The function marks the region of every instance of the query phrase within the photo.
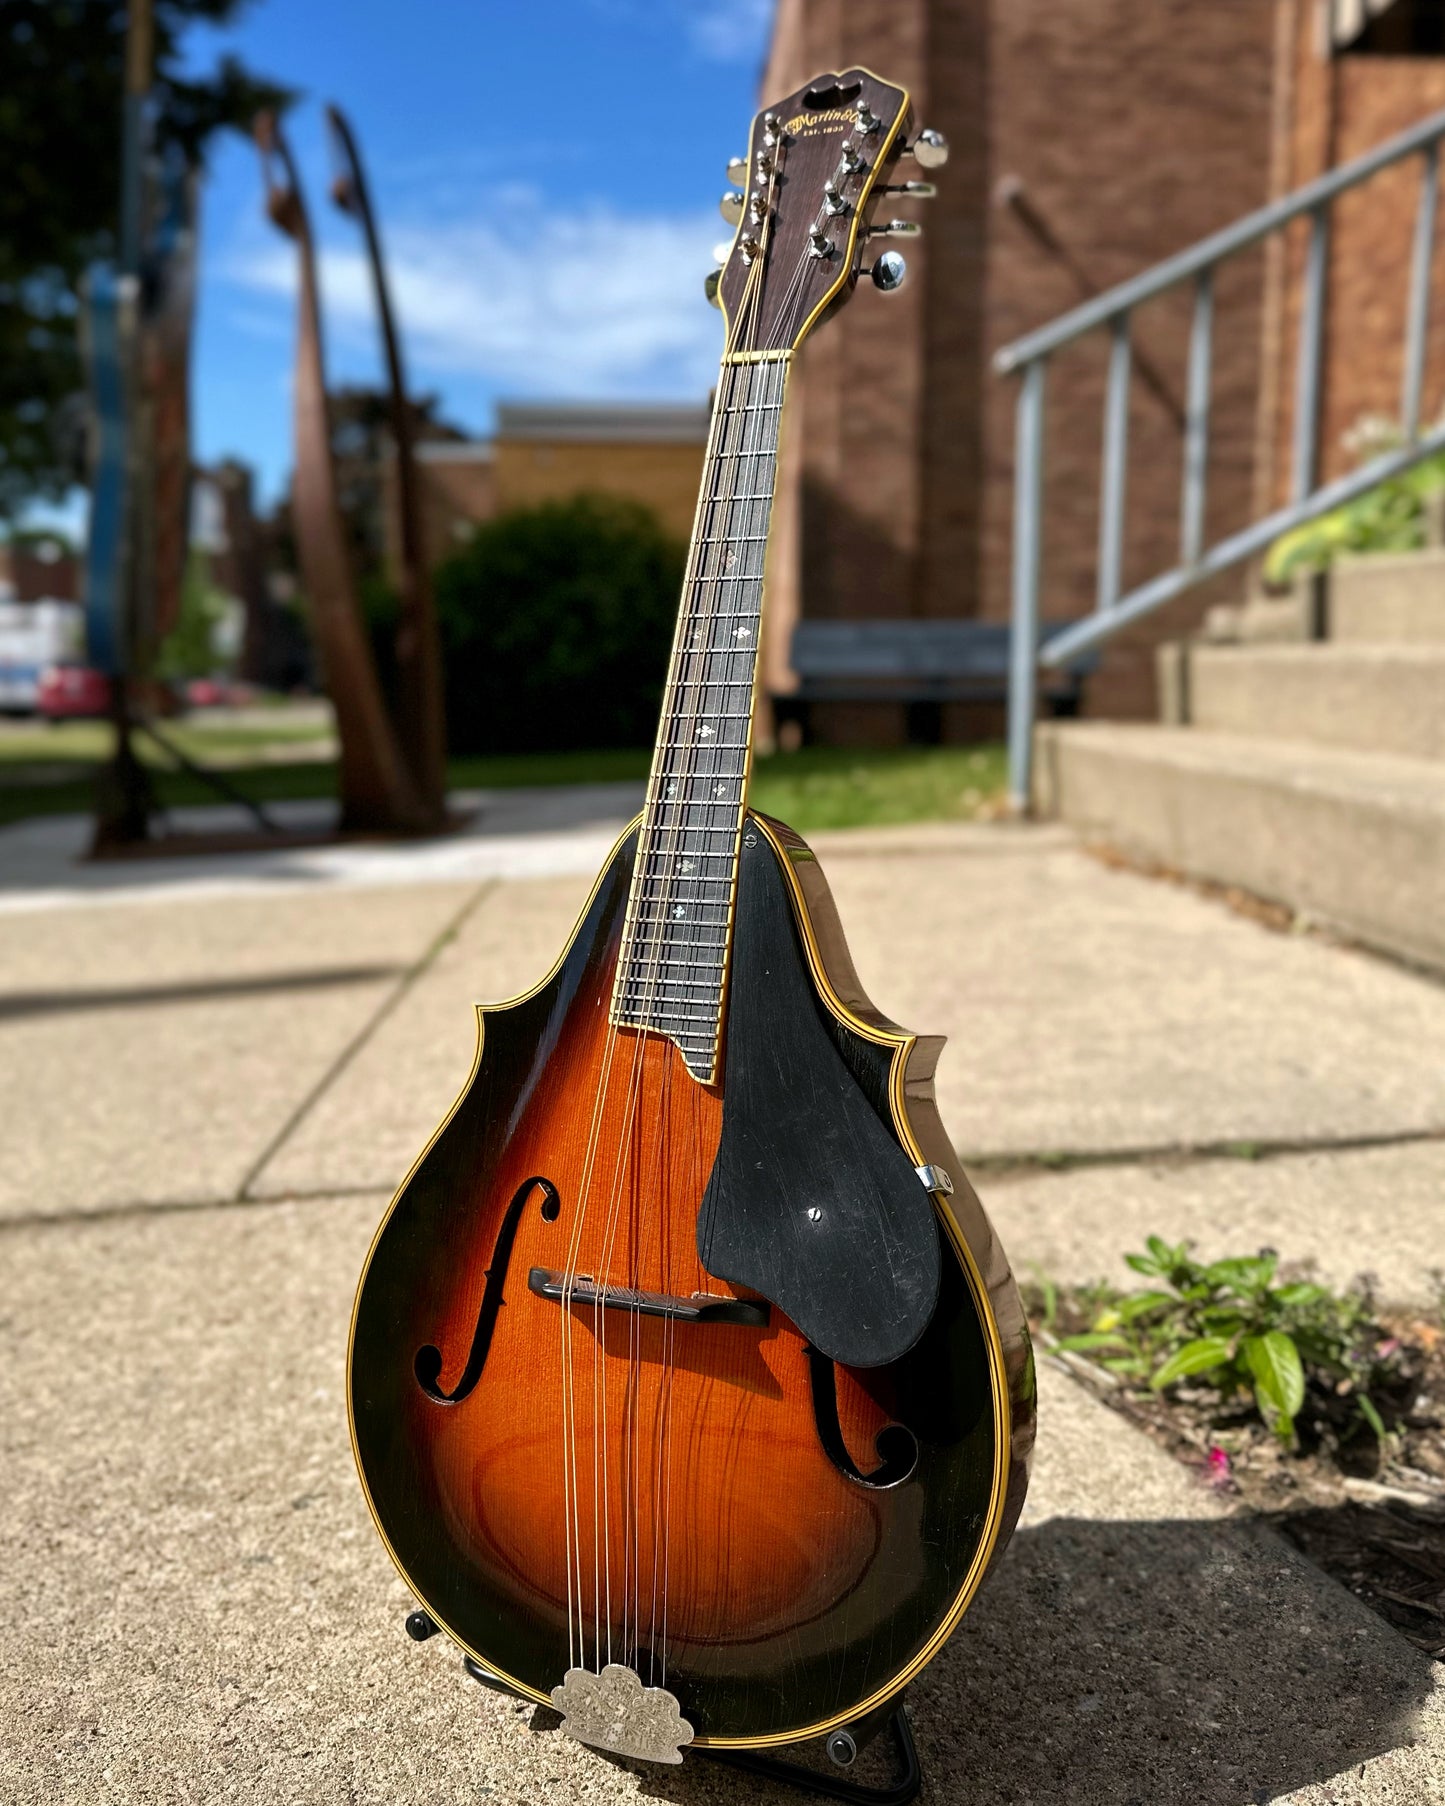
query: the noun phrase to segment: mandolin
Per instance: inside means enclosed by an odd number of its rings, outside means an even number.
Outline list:
[[[855,289],[873,215],[912,130],[908,93],[857,69],[821,77],[754,120],[736,234],[715,286],[726,332],[697,512],[645,807],[611,853],[558,964],[533,991],[478,1013],[478,1049],[468,1084],[392,1201],[365,1261],[352,1323],[348,1384],[353,1445],[370,1510],[390,1555],[429,1615],[498,1686],[561,1711],[566,1732],[623,1756],[677,1762],[688,1743],[720,1750],[793,1744],[875,1716],[941,1648],[1004,1545],[1023,1502],[1033,1425],[1032,1370],[1024,1317],[1005,1258],[942,1130],[931,1083],[942,1040],[911,1035],[884,1018],[861,992],[818,861],[795,833],[747,806],[764,564],[789,366],[802,340]],[[944,142],[933,132],[913,141],[920,163],[941,162]],[[896,255],[874,279],[896,287]]]

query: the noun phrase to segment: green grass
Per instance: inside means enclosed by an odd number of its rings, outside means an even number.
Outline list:
[[[814,748],[757,759],[750,798],[762,812],[777,816],[805,834],[823,829],[940,819],[964,820],[988,815],[996,809],[1005,789],[1005,759],[1000,745],[969,748],[840,749]],[[44,733],[0,733],[0,825],[41,814],[85,812],[92,808],[94,769],[109,745],[109,729],[101,724],[72,723]],[[246,794],[261,802],[335,796],[335,766],[327,760],[286,761],[286,742],[318,740],[325,730],[281,721],[275,730],[177,725],[171,736],[198,760],[213,759]],[[650,755],[641,749],[467,757],[450,760],[449,779],[454,790],[643,780]],[[186,773],[166,770],[148,749],[160,801],[171,807],[219,800],[209,788]]]
[[[325,745],[334,738],[328,723],[312,720],[288,720],[283,717],[271,724],[194,721],[179,721],[161,726],[161,731],[191,757],[229,763],[243,762],[266,750]],[[0,785],[25,780],[24,767],[92,767],[108,755],[112,731],[108,723],[97,721],[65,721],[45,727],[0,722]],[[138,742],[146,759],[159,764],[160,756],[143,739]]]
[[[791,754],[781,753],[756,761],[750,795],[755,807],[784,821],[806,835],[817,830],[931,820],[968,820],[994,813],[1006,792],[1006,757],[1001,744],[973,747],[878,749],[807,748]]]

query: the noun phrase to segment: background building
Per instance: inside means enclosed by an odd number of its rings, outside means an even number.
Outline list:
[[[670,532],[685,540],[691,533],[710,416],[705,404],[502,404],[497,409],[497,429],[492,439],[423,443],[416,448],[425,544],[435,566],[480,524],[510,510],[589,492],[616,496],[646,505]],[[385,517],[387,562],[394,570],[399,554],[399,526],[393,465],[387,464]]]
[[[934,202],[913,210],[926,227],[903,291],[886,299],[865,288],[796,366],[772,559],[766,655],[769,688],[789,691],[791,631],[801,618],[960,617],[999,621],[1008,617],[1014,386],[991,374],[991,355],[1009,341],[1445,106],[1445,25],[1435,0],[854,0],[780,0],[762,94],[785,94],[819,70],[862,63],[910,86],[919,121],[947,132],[953,151]],[[1285,492],[1303,236],[1279,255],[1240,256],[1224,268],[1217,297],[1209,531],[1243,525]],[[1419,173],[1401,168],[1336,207],[1319,461],[1326,474],[1351,463],[1343,435],[1362,414],[1398,411],[1408,261]],[[1054,621],[1093,608],[1106,341],[1097,335],[1054,360],[1048,402],[1044,615]],[[1136,316],[1125,584],[1173,562],[1177,543],[1188,296],[1168,295]],[[1087,713],[1145,715],[1154,709],[1153,648],[1243,581],[1237,577],[1197,592],[1112,641],[1084,692]],[[900,702],[813,703],[808,731],[822,741],[886,741],[904,738],[909,716]],[[1445,401],[1445,319],[1434,322],[1424,403],[1431,414]],[[979,729],[978,710],[943,706],[944,737]]]

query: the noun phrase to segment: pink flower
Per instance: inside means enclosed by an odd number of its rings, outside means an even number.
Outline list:
[[[1232,1486],[1232,1469],[1229,1455],[1223,1448],[1211,1445],[1207,1455],[1207,1478],[1210,1485],[1217,1489],[1226,1489]]]

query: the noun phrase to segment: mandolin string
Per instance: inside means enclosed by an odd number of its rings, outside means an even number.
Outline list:
[[[585,1602],[583,1597],[580,1489],[577,1485],[576,1460],[576,1404],[571,1341],[571,1308],[584,1223],[592,1193],[598,1138],[604,1102],[610,1089],[613,1059],[618,1034],[610,1022],[602,1075],[597,1095],[577,1214],[564,1283],[563,1320],[564,1409],[568,1420],[564,1428],[564,1500],[570,1520],[575,1520],[578,1636],[582,1657],[585,1664]],[[593,1569],[594,1643],[599,1668],[602,1643],[601,1616],[603,1584],[607,1595],[607,1640],[610,1660],[612,1627],[611,1577],[610,1484],[605,1467],[610,1448],[607,1419],[606,1366],[602,1313],[605,1308],[606,1272],[610,1270],[610,1258],[599,1264],[594,1303],[594,1384]],[[625,973],[631,973],[637,940],[647,941],[645,918],[649,884],[656,882],[652,868],[655,855],[669,852],[666,842],[676,837],[677,830],[658,832],[656,786],[663,771],[671,769],[678,749],[675,741],[666,744],[653,781],[643,827],[642,872],[624,939]],[[609,1233],[606,1239],[609,1257],[615,1235],[615,1208],[620,1197],[629,1137],[633,1130],[646,1034],[636,1034],[614,1177],[613,1196],[609,1210]],[[758,279],[761,260],[752,268],[731,350],[755,330],[760,286]],[[644,981],[647,995],[644,1008],[635,1012],[645,1020],[653,1011],[661,979],[666,936],[660,932],[655,935],[659,953]],[[671,706],[676,712],[678,701],[686,701],[691,681],[687,673],[691,658],[681,633],[675,653],[676,669],[672,685],[675,695]],[[707,575],[708,554],[705,544],[696,563],[700,568],[690,574],[690,586],[700,590],[698,613],[707,621],[706,607],[710,582],[715,596],[721,596],[721,586]],[[736,398],[738,366],[729,366],[723,387],[720,441],[726,446],[732,403]],[[669,1441],[672,1352],[675,1341],[675,1327],[669,1323],[666,1383],[667,1402],[659,1418],[660,1441]],[[727,471],[725,460],[719,462],[723,479],[716,493],[707,499],[708,506],[730,511],[738,500],[736,489],[727,494]],[[567,1557],[569,1652],[575,1666],[576,1651],[571,1650],[572,1596],[572,1525],[569,1521]],[[747,369],[748,403],[741,412],[743,438],[754,419],[761,421],[765,415],[752,409],[752,365]],[[700,677],[696,680],[700,698],[705,700],[712,647],[710,635],[700,659]],[[640,1337],[629,1337],[629,1370],[637,1367],[635,1399],[640,1395]],[[764,428],[758,425],[759,445],[736,460],[749,475],[761,452]],[[665,907],[672,889],[664,865],[656,901]],[[664,1513],[664,1539],[670,1535],[670,1457],[667,1490],[668,1506]],[[685,774],[694,776],[699,744],[695,741],[689,744],[687,764],[695,768]],[[757,492],[749,486],[743,490],[745,510],[751,511],[757,504],[752,498]],[[599,1542],[605,1543],[606,1559],[605,1584],[598,1569],[602,1553]],[[790,287],[797,289],[805,264],[801,262]],[[640,1643],[640,1612],[633,1617],[633,1630]],[[599,1493],[606,1513],[605,1523],[598,1523]],[[635,1232],[632,1239],[634,1280],[638,1241]],[[654,1597],[656,1590],[656,1539],[654,1535]],[[664,1625],[666,1621],[666,1576],[664,1571]],[[768,398],[769,385],[763,375],[764,398]],[[666,1657],[664,1628],[663,1646],[664,1675]],[[740,796],[740,820],[745,798]],[[665,915],[655,925],[661,929]],[[725,543],[726,535],[718,541],[719,546]]]
[[[607,1639],[610,1660],[612,1623],[611,1602],[610,1491],[605,1354],[603,1346],[605,1278],[599,1277],[594,1303],[593,1378],[593,1603],[595,1660],[601,1667],[603,1593],[607,1598]],[[627,1137],[631,1134],[646,1039],[645,1032],[636,1032],[609,1209],[609,1221],[614,1213],[625,1169]],[[649,810],[644,816],[644,867],[631,922],[631,942],[635,946],[640,927],[645,941],[648,873],[653,857],[655,810]],[[580,1639],[585,1653],[585,1604],[582,1599],[581,1495],[575,1483],[575,1422],[573,1429],[573,1495],[576,1518]],[[595,1164],[589,1163],[579,1207],[573,1254],[580,1245],[582,1225],[591,1201]],[[609,1025],[608,1055],[595,1116],[599,1115],[611,1082],[612,1051],[617,1040],[616,1029]],[[645,1020],[655,1002],[657,978],[652,978],[641,1008],[633,1012]],[[575,1256],[569,1263],[569,1274],[575,1278]],[[665,904],[667,895],[665,887],[658,901]],[[575,1418],[575,1382],[574,1378],[572,1411]],[[599,1263],[599,1274],[605,1274],[605,1263]],[[605,1578],[602,1567],[605,1549]]]
[[[748,395],[743,416],[745,427],[755,427],[752,446],[741,446],[733,494],[729,498],[729,520],[721,544],[741,536],[745,567],[753,544],[762,544],[758,572],[743,571],[761,584],[767,543],[756,537],[766,530],[771,513],[780,443],[781,408],[786,387],[787,363],[781,359],[775,364],[759,362],[742,367],[748,372]],[[670,1404],[672,1348],[669,1343],[667,1404],[659,1428],[659,1453],[666,1450],[666,1478],[663,1517],[663,1615],[660,1641],[662,1684],[666,1686],[669,1601],[668,1571],[670,1566],[672,1445]],[[790,343],[801,320],[809,258],[803,256],[792,276],[778,313],[792,322],[787,337]],[[657,1653],[656,1581],[657,1539],[654,1533],[653,1660]],[[738,830],[739,836],[746,806],[747,759],[745,754],[739,803]],[[705,668],[715,647],[709,632],[702,660]],[[760,633],[752,646],[755,681],[760,650]],[[723,601],[722,585],[714,584],[715,601]],[[761,392],[754,406],[753,375]],[[703,1284],[702,1263],[697,1262],[699,1288]],[[772,465],[768,480],[763,481],[763,466]],[[720,560],[719,577],[726,569],[725,558]],[[757,613],[761,622],[762,600],[760,594]],[[742,519],[733,518],[740,502]],[[756,328],[756,313],[749,326]]]
[[[725,520],[732,507],[737,480],[737,459],[750,420],[745,400],[740,407],[740,386],[751,381],[751,366],[726,365],[719,386],[718,407],[721,411],[719,481],[706,509],[699,512],[699,556],[686,632],[681,636],[674,719],[702,715],[710,676],[712,624],[709,602],[718,587],[709,565],[716,562],[726,537]],[[693,808],[692,783],[699,774],[702,742],[671,735],[666,764],[675,785],[684,792],[662,828],[664,871],[679,876],[679,847]],[[656,1417],[659,1446],[666,1442],[671,1413],[677,1327],[670,1320],[666,1329]],[[659,896],[658,953],[649,976],[648,991],[654,997],[666,976],[666,910],[676,886],[664,880]],[[657,1594],[659,1542],[655,1493],[653,1548],[653,1600]],[[650,1660],[653,1670],[657,1662],[655,1602],[650,1625]],[[662,1290],[672,1290],[670,1237],[662,1277]],[[663,1513],[664,1537],[669,1514]]]
[[[725,364],[717,404],[722,420],[719,467],[721,479],[705,510],[699,512],[699,558],[686,631],[680,636],[675,717],[701,716],[711,676],[713,615],[708,603],[719,595],[718,570],[709,571],[708,564],[720,564],[728,536],[726,522],[735,504],[739,459],[752,418],[750,405],[753,366]],[[679,843],[694,804],[690,795],[691,781],[698,776],[702,744],[696,736],[686,742],[674,737],[668,749],[668,768],[686,794],[676,803],[664,828],[663,854],[670,854],[675,876]],[[655,1473],[661,1482],[663,1448],[669,1446],[677,1327],[668,1319],[656,1415],[658,1458]],[[662,1506],[661,1537],[658,1522],[660,1484],[654,1483],[652,1607],[650,1614],[650,1673],[655,1673],[658,1658],[657,1611],[659,1548],[670,1535],[670,1494]],[[664,976],[666,906],[673,889],[665,881],[659,901],[663,908],[658,935],[658,949],[648,989],[654,995]],[[744,307],[729,352],[755,320],[755,307]],[[672,1248],[669,1237],[663,1271],[663,1289],[670,1290]],[[696,1147],[697,1115],[695,1107],[692,1140]],[[662,1652],[665,1683],[665,1631]],[[755,295],[758,284],[750,281],[749,288]],[[688,711],[695,696],[698,708]]]
[[[707,632],[698,662],[701,669],[696,685],[704,696],[716,652],[722,652],[729,669],[738,647],[717,646],[711,631],[726,599],[721,579],[732,574],[761,580],[762,571],[729,571],[730,545],[739,538],[738,509],[742,514],[742,557],[749,560],[756,527],[764,524],[771,508],[771,482],[761,482],[762,466],[770,460],[776,468],[777,440],[770,430],[770,418],[780,402],[786,367],[781,361],[775,365],[758,361],[729,369],[745,371],[746,395],[738,416],[742,423],[734,453],[733,488],[725,499],[727,522],[718,521],[716,567],[704,584],[711,587],[712,612],[704,614]],[[657,1582],[658,1538],[654,1530],[654,1560],[652,1625],[653,1661],[661,1654],[662,1684],[666,1685],[672,1485],[671,1393],[676,1326],[667,1340],[664,1404],[659,1417],[658,1491],[662,1491],[663,1453],[667,1456],[662,1538],[663,1571],[662,1580],[663,1617],[660,1640],[657,1634]],[[801,262],[784,297],[785,308],[800,291],[806,263]],[[746,756],[745,752],[736,831],[739,835],[745,807]],[[754,308],[747,322],[749,336],[755,335],[758,310]],[[693,1256],[700,1290],[704,1278],[694,1243]],[[732,375],[726,406],[733,402],[739,377]],[[698,1110],[694,1108],[693,1153],[697,1153]],[[756,674],[757,640],[750,649]],[[694,1158],[694,1176],[699,1186],[703,1181]],[[761,523],[752,518],[759,509],[764,517]]]
[[[582,1238],[591,1196],[605,1102],[611,1087],[613,1061],[618,1040],[617,1025],[609,1021],[601,1076],[596,1098],[563,1287],[564,1503],[566,1525],[569,1658],[575,1666],[579,1657],[585,1667],[586,1615],[581,1524],[581,1495],[577,1465],[576,1396],[572,1326],[572,1308]],[[651,862],[657,776],[654,772],[640,836],[639,862],[644,869],[636,900],[645,909],[647,866]],[[621,962],[626,975],[638,937],[641,910],[633,908],[625,921]],[[594,1624],[600,1604],[594,1489]],[[573,1563],[575,1545],[576,1650],[572,1649]],[[644,1037],[638,1033],[634,1045],[634,1074]],[[594,1469],[597,1457],[595,1399],[594,1391]],[[718,416],[713,423],[714,435],[727,416]],[[600,1665],[600,1638],[596,1649]]]

